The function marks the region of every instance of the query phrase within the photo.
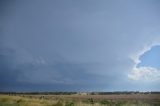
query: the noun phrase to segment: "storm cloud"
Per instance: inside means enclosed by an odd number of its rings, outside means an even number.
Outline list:
[[[64,0],[55,0],[53,1],[49,0],[45,1],[41,0],[28,1],[20,0],[15,0],[11,1],[1,1],[0,22],[1,23],[0,28],[0,90],[7,91],[12,91],[16,90],[27,91],[41,90],[46,91],[93,91],[132,90],[159,90],[160,86],[157,82],[151,83],[141,83],[135,82],[129,79],[128,76],[132,71],[136,64],[136,60],[139,59],[139,54],[143,53],[144,50],[152,45],[160,42],[160,37],[159,33],[160,27],[159,1],[155,0],[136,0],[132,1],[126,0],[122,1],[114,0],[100,0],[102,1],[94,0],[73,0],[66,1]]]

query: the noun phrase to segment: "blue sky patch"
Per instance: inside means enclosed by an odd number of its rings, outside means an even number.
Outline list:
[[[152,50],[150,50],[145,53],[140,57],[141,63],[138,64],[138,67],[142,67],[143,66],[147,67],[148,66],[149,67],[160,68],[160,46],[155,46],[150,49]]]

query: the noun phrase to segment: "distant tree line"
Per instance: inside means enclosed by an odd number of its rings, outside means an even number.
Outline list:
[[[146,92],[132,91],[117,91],[113,92],[92,92],[89,94],[94,95],[105,95],[116,94],[114,95],[121,94],[160,94],[160,92]]]
[[[8,94],[13,95],[11,94],[15,95],[13,94],[19,94],[32,95],[68,95],[77,94],[77,92],[0,92],[0,94]]]
[[[86,93],[88,95],[107,95],[116,94],[114,95],[120,94],[118,95],[123,94],[160,94],[160,92],[159,91],[155,92],[146,92],[132,91],[117,91],[113,92],[0,92],[0,94],[17,95],[15,94],[29,95],[72,95],[76,94],[81,95],[82,93]]]

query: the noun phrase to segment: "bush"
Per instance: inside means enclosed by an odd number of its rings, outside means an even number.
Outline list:
[[[101,100],[100,103],[102,105],[106,105],[111,104],[111,102],[107,100]]]
[[[65,106],[75,106],[74,102],[67,102],[66,101]]]
[[[82,102],[89,104],[94,104],[94,100],[91,98],[86,100],[85,100]]]

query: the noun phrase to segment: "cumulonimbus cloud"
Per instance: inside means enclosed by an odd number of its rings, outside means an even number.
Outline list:
[[[128,75],[129,79],[137,81],[141,80],[139,81],[155,81],[160,80],[160,70],[157,69],[152,67],[134,67],[131,73],[129,74]]]
[[[147,66],[142,66],[144,67],[140,66],[138,68],[138,64],[141,63],[140,57],[146,53],[147,52],[151,50],[152,48],[152,47],[156,46],[160,46],[160,43],[156,42],[152,43],[151,45],[147,45],[141,50],[135,54],[130,56],[130,57],[133,61],[135,63],[131,71],[128,75],[128,77],[130,80],[137,81],[156,81],[160,80],[160,70],[156,68]]]

